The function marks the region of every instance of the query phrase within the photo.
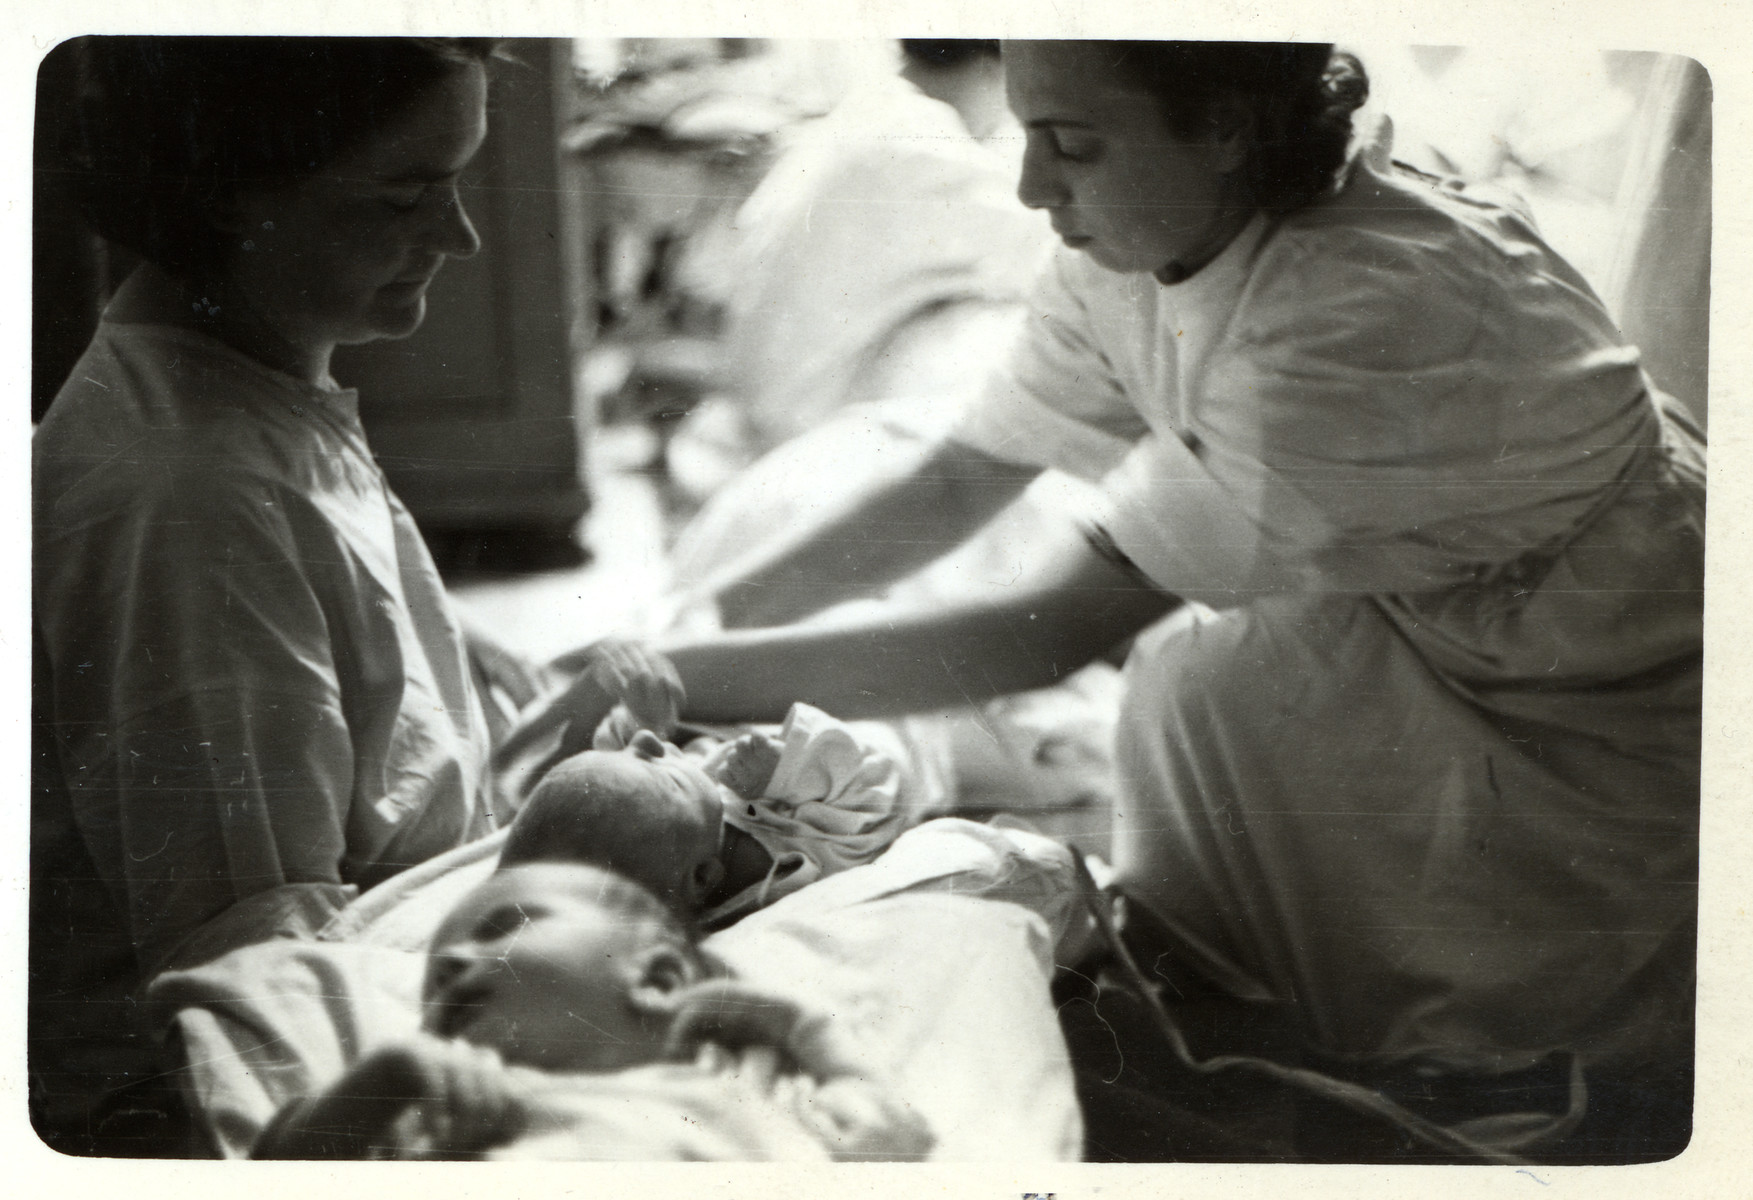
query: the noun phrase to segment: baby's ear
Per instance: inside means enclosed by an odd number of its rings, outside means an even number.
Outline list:
[[[661,946],[646,950],[638,959],[637,978],[629,992],[629,999],[635,1009],[644,1015],[667,1016],[676,1012],[679,994],[699,980],[700,972],[694,962],[675,947]]]
[[[702,860],[695,865],[686,882],[686,888],[691,909],[696,911],[704,908],[706,899],[723,880],[725,875],[724,864],[716,857],[711,857]]]

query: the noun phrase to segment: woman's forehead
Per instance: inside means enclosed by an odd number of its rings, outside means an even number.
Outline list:
[[[1107,128],[1156,123],[1160,118],[1153,98],[1119,74],[1111,52],[1098,43],[1033,41],[1004,43],[1007,95],[1014,112],[1023,124],[1064,125]]]
[[[324,173],[381,180],[429,181],[447,178],[461,171],[478,151],[486,136],[486,72],[479,64],[471,63],[456,67],[400,111],[382,123],[377,130],[336,157]]]

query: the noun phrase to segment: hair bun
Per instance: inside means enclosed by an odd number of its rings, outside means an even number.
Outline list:
[[[1367,102],[1370,92],[1369,80],[1360,60],[1350,52],[1335,50],[1330,56],[1321,77],[1321,89],[1327,99],[1329,112],[1335,116],[1342,115],[1347,117]]]
[[[1351,116],[1368,98],[1368,79],[1357,57],[1325,43],[1217,42],[1098,42],[1113,71],[1157,100],[1172,132],[1187,137],[1213,103],[1225,97],[1238,98],[1251,109],[1256,128],[1246,170],[1254,201],[1266,211],[1289,212],[1329,195],[1343,177],[1352,135]]]

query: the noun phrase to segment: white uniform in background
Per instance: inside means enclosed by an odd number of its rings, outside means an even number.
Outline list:
[[[727,305],[725,343],[729,380],[744,405],[758,451],[790,440],[852,403],[900,394],[942,399],[964,378],[963,396],[976,389],[990,360],[977,353],[943,354],[933,365],[937,377],[884,382],[884,358],[912,325],[958,305],[965,314],[983,308],[1001,349],[1051,240],[1044,217],[1016,201],[1014,164],[972,137],[953,107],[927,97],[900,76],[885,76],[851,92],[830,115],[801,127],[737,215],[738,248]]]

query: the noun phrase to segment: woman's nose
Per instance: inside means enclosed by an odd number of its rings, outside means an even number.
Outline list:
[[[1049,209],[1064,206],[1070,199],[1048,149],[1040,138],[1031,136],[1026,139],[1021,171],[1016,194],[1023,205],[1031,209]]]
[[[447,194],[439,199],[430,232],[431,249],[450,257],[465,258],[472,256],[480,249],[481,242],[478,234],[467,214],[459,194],[453,186]]]

